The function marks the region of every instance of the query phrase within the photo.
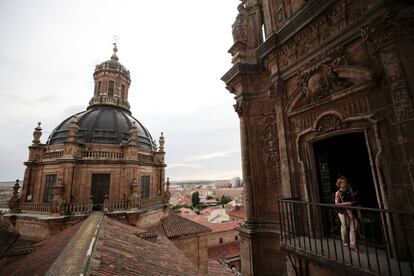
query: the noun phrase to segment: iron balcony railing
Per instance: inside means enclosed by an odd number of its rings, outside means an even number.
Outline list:
[[[357,207],[298,201],[299,200],[279,199],[278,203],[281,238],[281,248],[290,252],[324,258],[373,274],[384,275],[414,275],[414,212],[409,212]],[[341,224],[338,214],[342,209],[343,213],[353,212],[346,216],[356,224],[356,240],[357,250],[350,250],[349,241],[341,241]],[[347,239],[349,239],[350,223],[348,223]]]

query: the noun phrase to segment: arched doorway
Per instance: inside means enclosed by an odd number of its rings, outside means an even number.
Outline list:
[[[319,195],[320,202],[323,203],[333,204],[335,192],[337,191],[336,182],[339,176],[345,176],[349,180],[350,186],[353,191],[358,193],[355,198],[357,206],[372,208],[378,208],[378,202],[374,179],[373,178],[371,164],[366,141],[365,136],[363,132],[355,132],[333,136],[314,142],[313,147],[316,174],[318,183],[317,188]],[[370,243],[381,244],[384,238],[380,231],[375,231],[382,228],[380,213],[366,212],[361,211],[357,217],[359,226],[359,237],[364,237]],[[338,237],[340,224],[336,211],[333,209],[325,209],[323,213],[323,226],[325,235]]]
[[[315,142],[313,146],[316,168],[317,172],[320,201],[324,203],[334,203],[334,194],[337,189],[335,185],[337,178],[342,175],[347,177],[350,183],[352,190],[358,192],[356,199],[359,205],[366,207],[377,208],[378,204],[374,182],[372,175],[371,165],[364,134],[362,132],[352,133],[339,135]]]

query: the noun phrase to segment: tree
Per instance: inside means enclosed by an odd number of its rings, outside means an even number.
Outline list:
[[[207,195],[206,199],[209,200],[213,199],[213,196],[209,195]]]
[[[223,206],[230,202],[231,200],[231,198],[229,197],[227,197],[223,195],[221,199],[219,204],[222,204]]]
[[[196,192],[192,193],[192,205],[193,207],[197,207],[198,206],[200,202],[200,198],[199,193],[197,190]]]

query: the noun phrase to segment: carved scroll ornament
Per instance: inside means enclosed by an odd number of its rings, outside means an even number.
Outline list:
[[[345,126],[342,120],[336,115],[332,114],[328,114],[323,116],[318,120],[316,124],[315,131],[322,133],[326,133],[341,129]]]

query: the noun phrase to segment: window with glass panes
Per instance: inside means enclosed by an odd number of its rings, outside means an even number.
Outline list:
[[[108,96],[111,97],[113,96],[114,90],[114,81],[109,81],[108,92]]]
[[[45,203],[49,203],[52,199],[53,191],[53,187],[54,187],[56,183],[56,179],[57,175],[55,174],[51,175],[46,175],[45,181],[45,185],[43,201]]]
[[[141,176],[141,198],[147,198],[149,197],[150,181],[150,176]]]
[[[125,97],[125,85],[122,85],[121,88],[121,98],[124,99]]]

